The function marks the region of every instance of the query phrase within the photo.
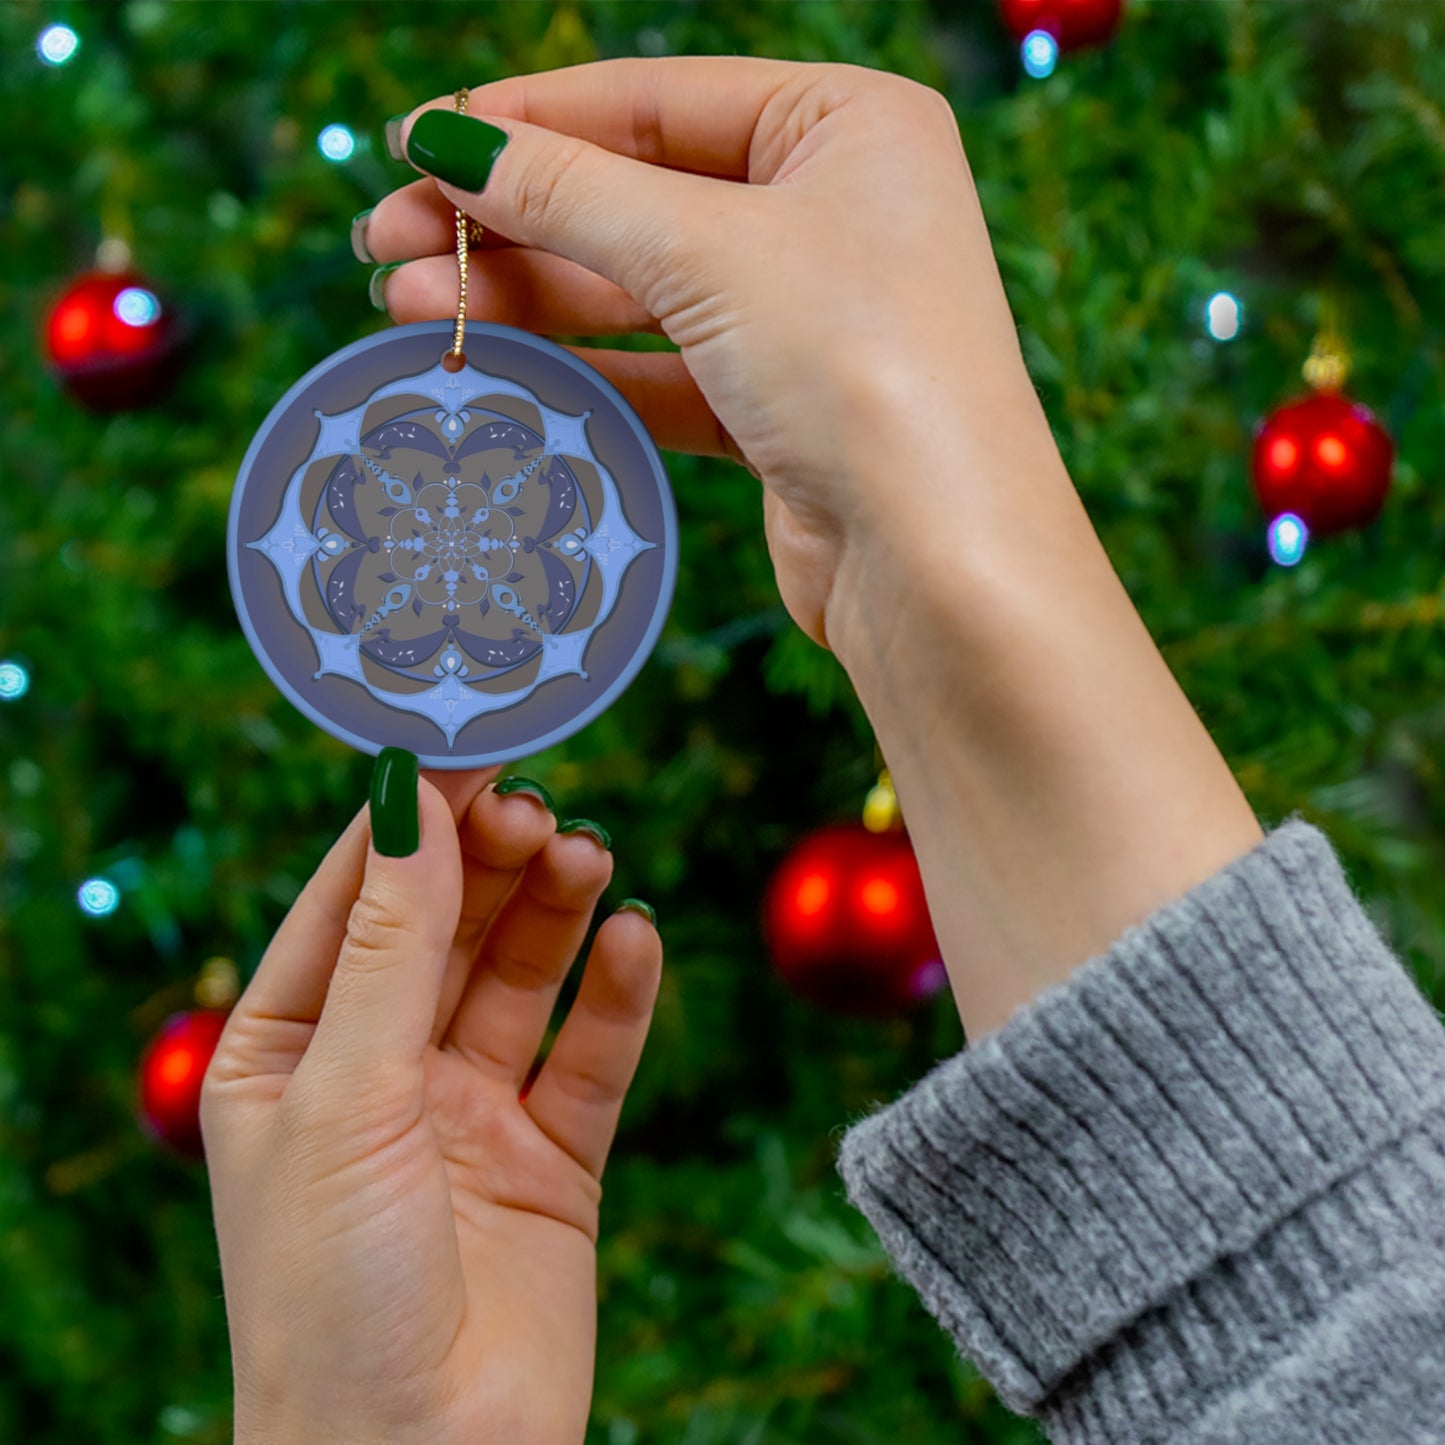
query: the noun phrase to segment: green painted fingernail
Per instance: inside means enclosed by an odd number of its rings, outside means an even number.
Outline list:
[[[368,208],[357,214],[351,222],[350,235],[350,242],[354,255],[363,263],[376,265],[376,258],[370,253],[366,239],[366,228],[368,220],[374,208]]]
[[[634,898],[627,898],[618,905],[618,912],[625,910],[635,911],[644,914],[655,927],[656,921],[655,910],[648,904],[642,900]]]
[[[385,123],[384,135],[387,151],[394,160],[401,161],[405,160],[401,138],[401,128],[409,112],[390,117]]]
[[[387,275],[405,262],[395,262],[379,266],[372,274],[369,284],[369,295],[371,302],[375,308],[382,311],[386,311],[385,288]]]
[[[610,835],[598,822],[583,818],[566,820],[557,829],[558,833],[589,832],[604,848],[610,850],[612,845]]]
[[[494,785],[494,792],[500,795],[506,795],[517,792],[522,792],[537,797],[554,815],[556,811],[555,803],[550,793],[540,782],[519,776],[512,776]]]
[[[480,192],[485,186],[495,161],[510,138],[503,130],[479,119],[443,109],[429,109],[417,118],[406,141],[406,156],[415,166],[465,191]]]
[[[370,814],[373,842],[377,852],[386,856],[403,857],[415,853],[419,846],[418,757],[409,750],[385,746],[377,757],[372,776],[370,799]]]

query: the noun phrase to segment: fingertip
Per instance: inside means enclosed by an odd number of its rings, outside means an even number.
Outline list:
[[[519,793],[499,794],[490,780],[473,798],[459,825],[463,848],[471,858],[487,867],[514,869],[525,866],[548,845],[555,834],[558,819],[552,809],[533,793],[520,794],[526,801],[515,801]]]
[[[404,138],[404,128],[412,112],[406,112],[387,119],[384,125],[384,135],[387,152],[395,161],[405,161]]]
[[[640,899],[630,897],[623,900],[617,907],[614,913],[635,912],[644,918],[656,930],[656,913],[652,906]]]
[[[373,775],[371,799],[360,809],[351,826],[355,827],[362,814],[368,816],[368,867],[373,859],[386,860],[386,866],[425,854],[431,854],[427,867],[436,865],[435,847],[456,836],[455,814],[448,795],[418,770],[414,776],[414,791],[408,788],[407,760],[413,756],[400,749],[388,749],[387,767],[379,760]],[[378,833],[383,846],[377,847]]]
[[[640,918],[645,927],[630,922],[625,928],[612,929],[610,939],[599,949],[605,972],[610,980],[607,991],[629,1011],[647,1012],[655,1003],[661,986],[665,957],[660,934],[647,915],[633,908],[618,908],[604,922],[619,918]]]
[[[643,927],[635,921],[609,931],[609,942],[602,952],[611,956],[613,968],[621,967],[637,986],[646,988],[659,986],[665,955],[663,941],[654,921],[644,912],[634,907],[619,907],[604,920],[598,934],[616,918],[639,919]]]
[[[559,901],[586,893],[595,911],[602,894],[610,887],[616,866],[615,853],[590,830],[563,831],[556,824],[547,842],[546,856],[538,862],[547,887],[557,893]]]
[[[603,842],[591,828],[578,828],[574,825],[571,829],[557,828],[548,842],[549,863],[556,876],[584,879],[600,893],[613,878],[613,869],[617,861],[609,844],[611,840]]]

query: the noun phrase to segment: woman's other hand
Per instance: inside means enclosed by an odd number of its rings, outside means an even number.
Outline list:
[[[554,814],[536,798],[484,787],[496,770],[426,779],[402,772],[419,796],[420,846],[407,857],[377,853],[367,808],[358,812],[297,898],[229,1019],[204,1081],[201,1115],[232,1342],[238,1443],[580,1445],[589,1411],[596,1343],[595,1254],[602,1175],[624,1097],[640,1058],[661,976],[661,939],[645,915],[615,913],[598,929],[574,1003],[532,1088],[522,1096],[560,989],[613,871],[612,853],[586,832],[558,833]]]

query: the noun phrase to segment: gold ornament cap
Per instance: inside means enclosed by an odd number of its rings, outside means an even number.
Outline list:
[[[862,819],[866,828],[873,833],[901,829],[903,825],[899,804],[888,769],[883,768],[877,782],[868,794],[863,808]]]
[[[237,967],[232,959],[221,956],[215,956],[205,961],[194,991],[195,1001],[200,1007],[210,1009],[228,1009],[234,1005],[239,995],[239,981]]]
[[[1350,356],[1341,330],[1338,301],[1326,294],[1320,301],[1319,328],[1314,340],[1311,352],[1302,369],[1303,378],[1312,389],[1329,392],[1337,392],[1343,389],[1350,370]]]

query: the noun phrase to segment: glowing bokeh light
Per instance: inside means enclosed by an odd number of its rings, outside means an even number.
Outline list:
[[[794,897],[795,905],[799,913],[808,916],[816,915],[826,906],[831,892],[830,884],[827,877],[817,872],[807,876],[798,884]]]
[[[318,138],[318,146],[322,154],[330,161],[339,163],[348,160],[354,153],[356,146],[355,138],[351,130],[344,125],[335,124],[324,127]]]
[[[1206,305],[1205,322],[1209,335],[1218,341],[1228,341],[1237,336],[1242,326],[1243,309],[1239,301],[1231,293],[1221,291],[1212,297]]]
[[[922,999],[939,991],[947,981],[946,967],[940,959],[934,959],[926,962],[917,970],[910,981],[909,996],[915,999]]]
[[[113,883],[103,878],[96,877],[87,880],[80,888],[77,895],[80,906],[85,913],[98,917],[105,916],[113,912],[119,903],[120,897],[119,891]]]
[[[189,1048],[177,1047],[162,1058],[157,1070],[160,1080],[168,1085],[177,1086],[185,1082],[194,1071],[197,1061],[196,1053]]]
[[[1294,566],[1300,561],[1304,554],[1309,538],[1308,528],[1302,519],[1293,513],[1286,512],[1279,515],[1270,524],[1268,534],[1268,547],[1272,559],[1281,566]]]
[[[83,347],[89,340],[93,327],[93,319],[89,308],[82,303],[72,302],[65,304],[54,319],[53,333],[57,342],[70,351]]]
[[[29,686],[29,676],[27,670],[18,663],[7,661],[0,664],[0,701],[14,701],[24,695]]]
[[[900,904],[900,897],[897,887],[887,879],[875,876],[863,883],[859,891],[859,900],[862,907],[868,913],[882,917],[896,912]]]
[[[62,23],[48,26],[41,34],[36,43],[37,53],[43,62],[52,66],[62,66],[74,56],[79,46],[79,40],[75,31]]]
[[[1315,449],[1319,462],[1327,468],[1338,469],[1348,461],[1348,449],[1340,437],[1329,432],[1318,438]]]
[[[1055,71],[1059,54],[1059,47],[1056,38],[1046,30],[1034,30],[1023,40],[1021,47],[1021,55],[1023,66],[1027,74],[1038,79],[1047,78]]]
[[[1294,440],[1288,437],[1278,437],[1268,447],[1268,463],[1275,472],[1282,474],[1291,471],[1298,460],[1298,447]]]
[[[151,291],[138,287],[127,287],[118,294],[113,304],[113,311],[117,318],[127,325],[138,327],[151,325],[160,318],[161,308],[158,298]]]

